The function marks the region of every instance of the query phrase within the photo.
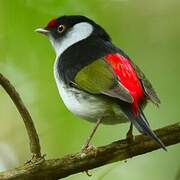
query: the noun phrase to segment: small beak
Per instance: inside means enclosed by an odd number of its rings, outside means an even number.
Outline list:
[[[34,31],[40,33],[41,33],[45,35],[49,35],[48,34],[50,31],[43,28],[38,28]]]

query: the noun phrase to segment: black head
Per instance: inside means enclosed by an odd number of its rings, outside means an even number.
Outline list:
[[[65,34],[73,28],[73,26],[79,23],[84,22],[91,24],[93,27],[93,31],[91,35],[92,36],[98,37],[103,39],[107,41],[110,41],[110,37],[109,36],[103,28],[97,24],[92,20],[84,16],[78,15],[73,15],[71,16],[62,16],[56,19],[54,19],[50,20],[45,28],[43,28],[44,30],[44,32],[47,30],[54,39],[58,39],[64,36],[65,36]]]

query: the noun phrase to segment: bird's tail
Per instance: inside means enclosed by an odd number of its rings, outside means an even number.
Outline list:
[[[135,115],[130,109],[132,108],[122,108],[124,112],[127,116],[128,118],[138,130],[142,133],[147,135],[151,138],[156,141],[157,144],[166,151],[167,151],[167,150],[164,144],[151,129],[149,124],[142,110],[140,108],[139,111],[138,115]]]

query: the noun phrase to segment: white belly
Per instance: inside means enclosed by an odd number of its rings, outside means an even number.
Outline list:
[[[62,81],[60,83],[60,80],[57,84],[59,92],[60,95],[64,103],[69,110],[70,111],[78,116],[88,119],[92,119],[97,120],[97,118],[102,116],[103,113],[105,113],[107,105],[106,107],[104,103],[105,102],[99,101],[96,97],[92,96],[88,96],[90,95],[86,93],[78,90],[74,88],[67,88],[66,85],[64,85]]]

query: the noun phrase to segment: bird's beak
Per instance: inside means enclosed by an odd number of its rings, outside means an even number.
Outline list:
[[[38,28],[34,31],[40,33],[41,33],[45,35],[49,35],[48,34],[50,31],[43,28]]]

